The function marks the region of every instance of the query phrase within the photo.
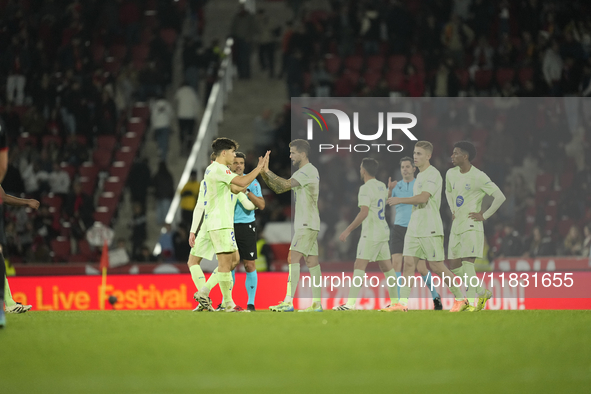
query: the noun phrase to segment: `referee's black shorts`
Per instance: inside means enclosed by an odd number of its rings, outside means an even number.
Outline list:
[[[407,229],[407,227],[400,226],[395,224],[390,232],[390,250],[391,254],[402,254],[404,247],[404,240]]]
[[[257,241],[256,226],[256,222],[252,221],[254,222],[248,223],[235,223],[234,226],[236,241],[241,261],[242,260],[253,260],[257,259],[257,249],[256,245]]]

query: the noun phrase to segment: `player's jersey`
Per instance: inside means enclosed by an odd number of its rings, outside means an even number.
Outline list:
[[[420,237],[443,236],[443,226],[440,214],[440,210],[442,186],[442,178],[438,170],[434,166],[430,165],[425,171],[419,173],[415,181],[413,189],[413,196],[419,195],[425,191],[431,193],[427,203],[421,204],[413,205],[410,221],[408,226],[407,235],[415,237]]]
[[[462,174],[458,166],[447,171],[446,178],[446,191],[452,194],[452,206],[451,208],[455,215],[455,218],[452,223],[452,233],[459,234],[472,230],[483,232],[483,222],[471,219],[468,215],[472,212],[480,212],[483,198],[486,195],[493,194],[499,188],[485,173],[473,166],[470,169],[467,173]]]
[[[255,210],[246,210],[240,202],[237,202],[234,215],[234,223],[252,223],[255,219]],[[247,189],[257,197],[262,197],[261,186],[256,178],[248,187]]]
[[[318,209],[319,181],[319,174],[317,169],[310,163],[309,162],[293,174],[292,178],[299,182],[300,186],[293,187],[295,202],[294,229],[306,228],[319,231],[320,227],[320,221]]]
[[[367,206],[369,210],[368,216],[363,220],[362,225],[361,238],[366,238],[374,242],[388,242],[390,234],[389,227],[385,218],[385,204],[388,197],[388,190],[385,184],[375,179],[371,179],[360,187],[358,195],[358,207]]]
[[[205,215],[204,220],[207,221],[207,231],[210,231],[222,229],[233,228],[234,222],[234,213],[236,196],[231,191],[231,180],[238,175],[230,171],[226,166],[215,161],[207,167],[202,185],[204,190],[203,195],[207,200],[205,207]]]
[[[395,206],[395,214],[394,225],[396,225],[404,227],[408,227],[412,211],[412,204],[399,204]],[[407,198],[413,196],[413,189],[416,178],[411,181],[409,182],[402,181],[404,180],[398,182],[396,187],[392,190],[391,197]]]
[[[0,152],[4,151],[8,151],[7,138],[7,131],[2,120],[0,118]],[[0,205],[4,204],[3,203],[3,200],[0,196]],[[3,236],[4,234],[3,228],[1,232]],[[3,211],[2,213],[2,218],[3,216]]]
[[[205,190],[206,190],[205,184],[205,180],[201,180],[200,187],[197,201],[196,205],[194,209],[198,209],[201,208],[205,209],[207,202]],[[207,231],[206,222],[204,219],[201,229],[200,227],[201,231]],[[198,224],[193,223],[195,227],[196,229],[198,225]]]

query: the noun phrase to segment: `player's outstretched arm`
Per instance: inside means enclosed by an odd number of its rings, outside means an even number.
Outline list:
[[[286,179],[281,177],[270,171],[268,166],[269,164],[270,150],[265,157],[265,161],[264,166],[261,172],[262,177],[268,187],[276,193],[279,194],[289,191],[294,187],[300,186],[299,182],[293,179]]]
[[[259,157],[259,162],[256,168],[248,174],[244,176],[237,176],[232,179],[231,184],[244,188],[249,186],[255,179],[259,174],[263,168],[269,157],[270,151],[268,151],[264,157]]]
[[[387,203],[391,206],[401,204],[407,204],[414,205],[427,203],[431,195],[429,192],[424,191],[420,194],[412,197],[404,198],[396,197],[392,197],[388,198]]]
[[[342,242],[346,242],[345,241],[352,231],[356,229],[367,217],[369,212],[369,207],[365,206],[361,206],[358,214],[354,220],[343,232],[338,239]]]
[[[32,199],[24,199],[9,195],[5,193],[4,189],[0,185],[0,193],[2,201],[7,205],[19,207],[28,207],[32,209],[37,210],[40,205],[39,201]]]

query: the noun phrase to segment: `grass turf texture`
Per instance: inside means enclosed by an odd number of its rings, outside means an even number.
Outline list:
[[[247,392],[385,392],[445,392],[462,393],[587,392],[591,386],[591,311],[492,311],[452,314],[445,311],[412,311],[408,313],[353,312],[295,313],[194,313],[187,311],[126,311],[34,312],[7,316],[7,328],[0,331],[0,390],[1,394],[24,393],[194,393],[207,390],[212,393]]]

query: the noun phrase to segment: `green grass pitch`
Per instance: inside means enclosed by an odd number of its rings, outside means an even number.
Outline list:
[[[189,311],[133,311],[33,312],[21,315],[7,315],[7,328],[0,331],[0,393],[229,393],[359,393],[372,392],[415,393],[546,393],[551,392],[588,393],[591,386],[591,311],[491,311],[453,314],[443,311],[412,311],[408,313],[353,312],[295,313],[193,313]]]

